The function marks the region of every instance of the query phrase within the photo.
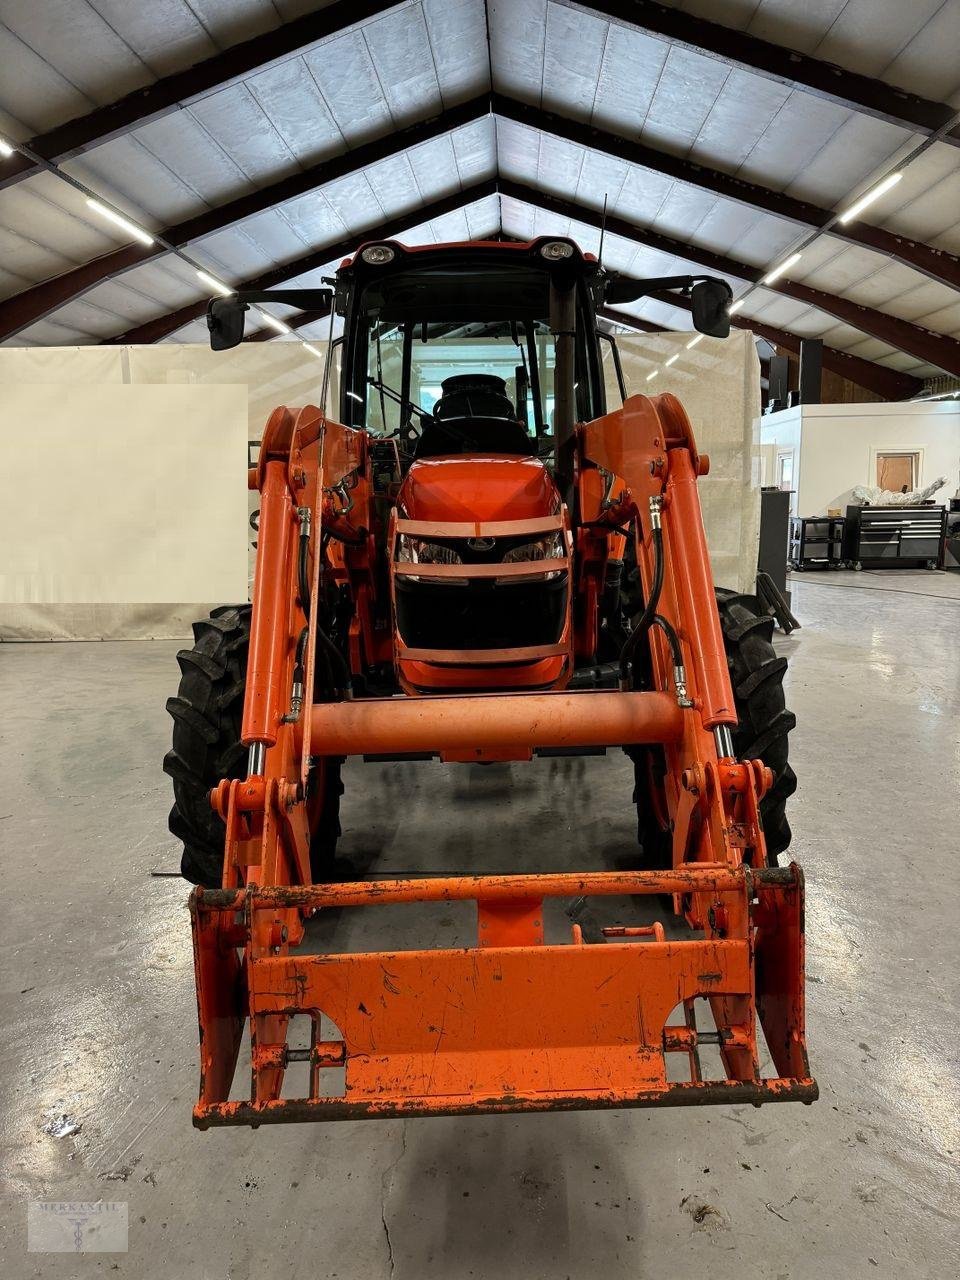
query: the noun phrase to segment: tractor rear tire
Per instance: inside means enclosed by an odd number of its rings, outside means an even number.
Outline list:
[[[717,587],[716,594],[738,720],[732,735],[735,756],[739,759],[760,759],[774,774],[773,786],[760,802],[760,816],[766,844],[768,865],[777,866],[778,857],[791,843],[791,831],[785,810],[788,797],[796,790],[797,779],[788,761],[788,734],[796,724],[795,716],[786,709],[783,686],[787,660],[777,656],[772,644],[773,618],[758,613],[755,598]],[[657,800],[651,800],[651,791],[662,796],[662,781],[666,763],[661,747],[631,748],[635,777],[634,799],[638,815],[638,840],[642,848],[644,866],[651,868],[670,867],[672,858],[672,834],[656,816]]]
[[[240,742],[251,619],[250,605],[217,607],[208,618],[193,624],[195,646],[177,653],[181,676],[177,697],[170,698],[165,705],[174,722],[172,749],[164,756],[163,769],[173,779],[174,803],[169,816],[169,831],[183,842],[181,874],[192,883],[214,888],[222,885],[225,826],[209,804],[209,791],[222,780],[244,777],[247,764],[247,748]],[[314,881],[322,878],[324,869],[332,865],[339,828],[339,801],[342,790],[339,761],[325,761],[320,779],[323,798],[318,824],[311,841],[311,864]]]

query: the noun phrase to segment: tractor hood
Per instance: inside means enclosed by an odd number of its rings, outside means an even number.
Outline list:
[[[408,519],[457,522],[526,519],[557,513],[560,509],[560,495],[544,464],[535,458],[468,455],[418,461],[412,464],[400,490],[399,505]]]

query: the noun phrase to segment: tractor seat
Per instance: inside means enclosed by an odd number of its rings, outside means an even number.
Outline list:
[[[432,419],[426,420],[415,451],[416,459],[470,452],[509,454],[531,456],[537,447],[519,420],[514,406],[508,396],[504,380],[493,375],[477,374],[463,374],[449,377],[441,383],[442,394],[436,403]]]

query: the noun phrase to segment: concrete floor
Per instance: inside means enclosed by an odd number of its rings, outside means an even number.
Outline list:
[[[823,1096],[817,1105],[374,1122],[197,1133],[189,1125],[197,1078],[193,981],[184,884],[150,874],[177,866],[178,850],[164,828],[170,793],[159,766],[170,728],[162,706],[177,680],[173,643],[6,645],[0,650],[0,809],[5,891],[0,899],[0,1030],[3,1197],[0,1274],[9,1278],[126,1274],[147,1280],[272,1280],[290,1275],[359,1280],[700,1277],[777,1280],[960,1275],[957,1215],[958,1092],[956,1079],[960,820],[960,575],[899,573],[794,576],[792,587],[803,629],[778,645],[791,658],[790,699],[800,721],[792,743],[801,785],[793,805],[794,853],[808,873],[809,1048]],[[343,853],[382,872],[434,867],[488,870],[607,865],[632,849],[633,827],[627,761],[610,758],[510,766],[352,766],[347,770]],[[41,1199],[129,1202],[129,1253],[74,1256],[26,1253],[26,1204]],[[427,908],[405,923],[384,907],[383,938],[428,944],[466,940],[469,920],[449,908]],[[346,913],[326,927],[334,945],[357,945],[360,912]],[[43,1127],[64,1113],[83,1127],[59,1140]]]

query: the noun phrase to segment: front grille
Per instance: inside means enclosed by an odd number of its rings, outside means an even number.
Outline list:
[[[567,581],[565,574],[553,579],[511,584],[475,579],[468,586],[396,580],[396,603],[398,628],[404,643],[410,647],[450,650],[467,649],[497,649],[558,644],[562,636],[567,602]]]

